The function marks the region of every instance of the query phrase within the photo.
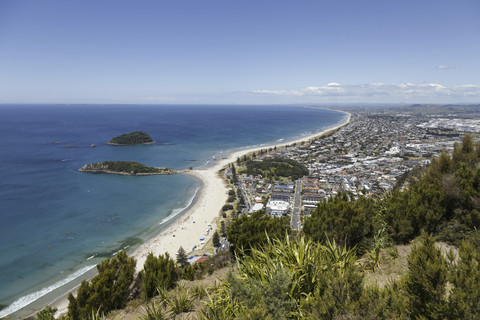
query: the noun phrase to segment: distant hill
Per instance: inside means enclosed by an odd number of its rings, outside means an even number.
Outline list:
[[[137,131],[129,133],[120,135],[111,139],[107,144],[113,145],[117,145],[121,146],[126,145],[130,145],[147,144],[154,143],[153,139],[146,133],[142,131]]]
[[[412,104],[414,105],[400,106],[396,107],[393,109],[402,112],[406,112],[416,114],[450,114],[450,113],[463,116],[471,116],[479,114],[480,106],[479,104],[466,105],[444,104]]]

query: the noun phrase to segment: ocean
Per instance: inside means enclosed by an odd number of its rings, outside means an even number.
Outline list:
[[[136,161],[151,166],[179,169],[204,167],[233,151],[254,146],[282,144],[336,125],[345,119],[346,114],[338,111],[297,106],[182,105],[0,105],[0,305],[6,306],[0,313],[1,318],[41,298],[45,299],[56,290],[69,290],[91,271],[96,264],[123,249],[131,250],[163,229],[190,204],[200,184],[192,177],[183,175],[138,177],[81,173],[77,171],[83,164],[111,160]],[[111,146],[106,144],[112,137],[125,133],[139,130],[147,132],[157,143],[149,145],[133,146]]]

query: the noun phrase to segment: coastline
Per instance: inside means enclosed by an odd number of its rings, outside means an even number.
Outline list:
[[[267,148],[273,147],[274,145],[255,147],[232,152],[226,157],[216,161],[215,165],[204,169],[196,169],[184,172],[183,174],[187,174],[200,180],[202,185],[196,198],[192,203],[173,223],[150,240],[142,244],[131,254],[137,261],[136,271],[138,272],[142,269],[147,255],[151,252],[156,256],[168,252],[171,257],[175,258],[180,245],[189,253],[194,245],[201,249],[199,237],[204,237],[206,243],[216,230],[215,222],[219,217],[220,211],[227,198],[228,188],[225,180],[217,173],[230,164],[235,162],[238,157]],[[298,143],[315,139],[335,131],[348,124],[351,119],[351,113],[344,112],[347,116],[343,122],[335,126],[314,134],[306,136],[294,141],[287,142],[276,147],[281,148],[294,143]],[[210,224],[212,226],[212,230],[208,236],[203,235]]]
[[[201,181],[201,186],[191,203],[184,211],[173,217],[174,221],[170,225],[155,236],[141,245],[128,255],[137,259],[136,272],[143,270],[143,265],[150,251],[156,256],[167,253],[174,259],[180,246],[182,246],[188,254],[196,244],[198,249],[203,249],[200,238],[204,236],[206,244],[217,228],[215,221],[219,218],[219,214],[227,198],[228,188],[225,180],[217,172],[244,155],[264,149],[272,147],[282,148],[292,144],[309,141],[331,133],[347,125],[351,119],[351,114],[344,111],[334,110],[346,114],[342,122],[332,127],[319,132],[280,144],[274,144],[243,149],[231,152],[227,157],[216,160],[214,165],[207,168],[183,172]],[[58,308],[57,315],[66,314],[68,306],[67,293],[53,301],[50,305]],[[210,224],[213,228],[206,237],[205,233]]]

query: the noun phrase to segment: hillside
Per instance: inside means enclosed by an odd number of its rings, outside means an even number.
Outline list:
[[[306,219],[303,233],[297,234],[288,227],[288,222],[261,212],[236,218],[233,214],[226,220],[229,225],[226,231],[231,251],[222,251],[198,264],[187,264],[184,249],[179,250],[177,258],[173,259],[166,254],[157,257],[150,255],[137,278],[132,274],[136,261],[122,253],[98,265],[99,275],[80,286],[77,297],[70,296],[68,319],[94,318],[128,306],[128,310],[112,312],[108,317],[117,319],[132,316],[151,319],[300,319],[478,319],[480,315],[480,234],[478,230],[480,219],[480,144],[467,135],[461,144],[456,144],[452,156],[443,154],[428,167],[411,175],[408,180],[408,188],[396,190],[382,198],[353,200],[346,192],[322,204]],[[201,287],[198,281],[227,266],[234,266],[214,283]],[[248,234],[248,240],[238,235]],[[439,244],[438,239],[450,244]]]

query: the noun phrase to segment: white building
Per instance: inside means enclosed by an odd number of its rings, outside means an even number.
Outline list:
[[[270,200],[267,205],[267,212],[271,214],[273,216],[282,216],[287,214],[290,206],[290,203],[286,201],[280,200]]]

